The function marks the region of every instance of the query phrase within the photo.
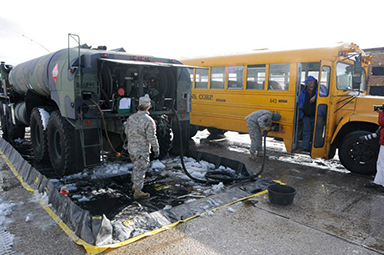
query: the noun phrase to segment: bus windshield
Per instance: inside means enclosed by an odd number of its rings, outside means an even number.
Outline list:
[[[338,62],[337,65],[336,71],[337,89],[344,90],[352,90],[353,86],[353,65],[341,62]],[[360,87],[359,90],[362,91],[367,91],[366,74],[364,70],[362,72]]]

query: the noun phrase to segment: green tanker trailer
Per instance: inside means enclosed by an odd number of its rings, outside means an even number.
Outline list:
[[[191,81],[188,69],[176,60],[138,55],[127,54],[122,48],[108,51],[104,46],[95,49],[84,45],[65,49],[26,62],[13,67],[2,62],[1,67],[2,86],[0,96],[2,107],[0,112],[3,138],[12,143],[17,138],[24,138],[25,128],[30,127],[32,149],[36,161],[48,161],[57,173],[64,175],[80,171],[87,167],[99,164],[105,154],[119,154],[125,141],[124,124],[128,116],[136,111],[139,97],[148,94],[152,101],[151,115],[157,123],[157,131],[161,152],[160,157],[164,157],[168,152],[179,153],[181,148],[187,148],[189,129],[189,120],[191,89]],[[183,133],[179,134],[179,118]]]

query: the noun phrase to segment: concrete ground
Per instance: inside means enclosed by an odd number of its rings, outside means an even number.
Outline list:
[[[282,181],[298,190],[292,205],[286,206],[273,205],[269,202],[267,194],[217,210],[213,215],[196,218],[164,232],[138,241],[130,245],[104,252],[104,254],[286,254],[384,254],[384,229],[381,224],[384,220],[384,193],[362,187],[373,178],[342,172],[338,172],[279,161],[274,156],[266,161],[263,177]],[[32,194],[22,188],[18,182],[0,157],[0,185],[2,189],[0,196],[3,200],[17,204],[12,214],[7,217],[13,222],[7,225],[7,230],[15,236],[13,249],[16,254],[85,254],[86,252],[82,247],[77,245],[63,232],[34,199]],[[260,168],[261,160],[250,160],[245,152],[247,145],[235,150],[225,141],[194,145],[197,149],[244,162],[248,168],[256,172]],[[310,156],[303,156],[302,160],[308,160]],[[269,155],[278,153],[274,151],[268,151]]]

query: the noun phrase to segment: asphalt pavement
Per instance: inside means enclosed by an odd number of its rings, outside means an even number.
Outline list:
[[[297,193],[292,205],[282,206],[271,204],[266,194],[220,209],[209,215],[193,219],[174,228],[117,249],[108,250],[103,254],[289,254],[384,254],[384,229],[382,225],[384,218],[384,193],[362,187],[373,177],[362,176],[343,172],[338,172],[276,160],[276,157],[270,157],[266,162],[263,177],[281,181],[296,189]],[[12,250],[16,254],[86,254],[85,250],[73,242],[50,217],[37,201],[32,193],[25,190],[0,157],[0,198],[9,203],[14,203],[13,213],[7,216],[11,223],[7,223],[7,231],[14,236]],[[261,160],[250,160],[242,150],[247,148],[247,144],[239,149],[231,149],[229,140],[192,145],[197,149],[244,162],[250,170],[256,171],[260,168]],[[309,156],[304,155],[302,159],[309,160]],[[270,156],[277,153],[269,151]]]

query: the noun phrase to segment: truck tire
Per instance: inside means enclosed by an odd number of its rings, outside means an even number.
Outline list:
[[[75,136],[75,129],[66,119],[62,117],[59,111],[54,111],[51,115],[49,121],[47,130],[48,148],[49,155],[52,166],[56,173],[63,175],[67,175],[76,172],[76,159]]]
[[[48,147],[47,136],[47,127],[44,127],[43,122],[43,120],[38,107],[34,107],[32,111],[30,119],[30,128],[32,147],[34,156],[37,161],[42,162],[47,162],[49,159]],[[51,112],[49,110],[45,109],[47,112]]]
[[[2,134],[2,138],[7,141],[9,142],[8,133],[8,128],[6,115],[2,115],[1,120]]]
[[[3,132],[2,137],[8,142],[12,144],[13,142],[14,144],[14,140],[20,138],[20,139],[24,139],[25,135],[25,127],[23,126],[17,126],[13,124],[10,116],[11,116],[9,112],[8,113],[8,109],[6,115],[3,115],[1,120],[2,132]]]
[[[369,175],[375,174],[376,170],[376,163],[378,155],[379,149],[379,144],[377,140],[361,140],[360,137],[371,133],[367,131],[356,131],[351,133],[344,137],[339,148],[339,158],[342,165],[350,171],[354,173]]]

